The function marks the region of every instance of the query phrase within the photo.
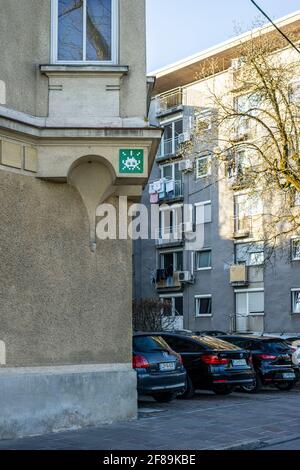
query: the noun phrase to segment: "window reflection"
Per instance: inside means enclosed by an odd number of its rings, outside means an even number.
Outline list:
[[[59,0],[58,5],[58,59],[68,61],[78,61],[83,60],[83,0]]]
[[[96,61],[111,60],[111,17],[112,13],[111,8],[111,0],[87,0],[87,40],[86,60]]]
[[[110,61],[112,58],[112,0],[58,0],[58,60],[63,61]]]

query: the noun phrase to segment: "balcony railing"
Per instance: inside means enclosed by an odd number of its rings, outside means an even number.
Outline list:
[[[183,224],[180,224],[180,225],[172,227],[166,227],[158,229],[156,233],[156,245],[161,245],[178,243],[182,243],[184,238],[183,229]]]
[[[167,270],[158,270],[157,273],[158,278],[156,284],[156,288],[159,289],[172,289],[172,290],[176,289],[180,289],[182,286],[181,280],[180,282],[179,277],[179,273],[175,271],[172,275],[168,275]],[[164,274],[163,276],[158,275],[160,274]],[[165,274],[163,272],[166,271]]]
[[[169,192],[166,192],[164,197],[163,197],[159,200],[165,202],[175,199],[184,197],[183,196],[183,184],[181,180],[177,180],[179,181],[174,181],[174,190]],[[167,183],[166,186],[167,188]]]
[[[176,89],[171,91],[167,93],[165,93],[157,97],[157,114],[161,114],[179,106],[183,105],[184,101],[183,98],[184,94],[182,88],[178,88]]]
[[[250,216],[236,216],[233,218],[234,232],[234,237],[237,238],[246,238],[252,235],[252,217]]]
[[[179,147],[179,136],[177,135],[172,138],[168,139],[162,139],[157,155],[157,158],[174,155],[176,154]]]

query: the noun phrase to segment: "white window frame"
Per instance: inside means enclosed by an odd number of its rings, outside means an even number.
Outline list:
[[[209,248],[204,248],[200,250],[197,250],[195,253],[195,263],[196,271],[204,271],[211,270],[212,268],[212,250]],[[210,252],[210,261],[211,265],[206,267],[199,268],[198,265],[197,261],[198,255],[199,253],[203,253],[204,252]]]
[[[178,270],[178,261],[177,257],[178,253],[182,253],[182,261],[184,261],[183,250],[184,249],[175,249],[173,250],[163,250],[159,252],[159,260],[162,255],[172,254],[173,256],[173,262],[174,272],[177,272]],[[166,267],[164,263],[159,262],[160,268],[161,269],[167,269],[167,265]],[[162,265],[163,263],[163,267]]]
[[[172,147],[171,154],[169,153],[165,153],[165,140],[164,133],[162,136],[159,149],[158,157],[164,157],[170,155],[175,155],[178,145],[178,143],[176,147],[175,127],[176,122],[182,121],[182,129],[183,127],[183,116],[179,116],[171,120],[161,122],[161,126],[164,128],[167,126],[171,125],[172,129],[172,139],[171,137],[172,143]]]
[[[211,200],[207,200],[209,201],[205,201],[199,202],[194,204],[196,212],[196,215],[195,220],[196,224],[205,223],[210,223],[212,222],[212,204]],[[211,215],[210,220],[205,221],[205,217],[203,218],[203,222],[200,221],[199,223],[198,219],[198,215],[197,217],[198,212],[197,211],[199,207],[203,207],[203,217],[205,214],[204,210],[205,211],[204,207],[208,205],[210,205],[211,207]]]
[[[251,288],[249,289],[235,289],[234,292],[235,294],[239,294],[243,293],[247,294],[247,312],[248,312],[246,316],[265,316],[265,312],[250,312],[249,304],[250,304],[249,298],[249,294],[253,293],[257,293],[261,292],[265,293],[265,292],[264,288]],[[264,311],[265,309],[265,298],[264,300]]]
[[[293,237],[291,240],[291,257],[293,261],[300,261],[300,256],[296,257],[294,257],[294,245],[295,241],[300,242],[300,237]]]
[[[172,205],[164,205],[160,206],[159,211],[161,215],[160,217],[159,230],[159,235],[166,235],[169,233],[168,230],[172,229],[172,234],[176,233],[179,237],[178,240],[181,241],[183,236],[181,236],[184,225],[183,224],[183,204],[174,204]],[[168,212],[172,212],[172,225],[170,226],[166,224],[166,220],[165,213]]]
[[[195,317],[198,318],[205,318],[212,317],[213,315],[213,313],[207,314],[201,314],[197,313],[197,300],[205,299],[210,298],[212,301],[212,295],[210,294],[202,294],[200,295],[196,295],[194,296],[195,302]]]
[[[200,131],[199,127],[199,123],[202,122],[203,122],[207,123],[207,127],[202,129],[203,132],[206,132],[212,129],[212,115],[211,111],[204,111],[195,114],[195,124],[196,132],[198,132]]]
[[[173,293],[169,294],[163,294],[159,295],[159,298],[162,299],[171,299],[172,305],[172,314],[171,316],[176,318],[175,303],[175,298],[182,298],[183,300],[183,294],[181,293]],[[177,315],[177,317],[182,317],[185,315]]]
[[[205,154],[207,155],[198,156],[196,159],[196,179],[202,179],[207,177],[211,175],[211,155],[209,154]],[[206,158],[207,162],[207,173],[203,174],[199,174],[199,170],[198,165],[199,161],[205,160]]]
[[[296,311],[295,312],[294,305],[294,296],[296,293],[300,293],[300,288],[295,288],[291,289],[291,298],[292,310],[292,314],[300,314],[300,312]]]
[[[70,65],[114,65],[118,63],[118,54],[119,32],[119,0],[112,0],[112,24],[111,53],[112,55],[111,60],[105,61],[87,61],[89,60],[73,61],[59,60],[58,57],[58,0],[51,0],[51,64]],[[86,6],[87,0],[83,0],[83,54],[86,55]]]

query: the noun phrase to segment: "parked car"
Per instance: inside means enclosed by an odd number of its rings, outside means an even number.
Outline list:
[[[241,385],[242,390],[249,393],[254,393],[258,391],[265,385],[273,385],[280,390],[291,390],[299,379],[299,368],[294,365],[292,361],[292,351],[290,346],[282,339],[263,336],[229,335],[223,338],[235,345],[250,351],[252,355],[253,364],[255,371],[255,383],[247,385]]]
[[[211,336],[215,337],[224,336],[228,334],[222,331],[216,330],[202,330],[204,331],[198,331],[193,333],[196,335],[200,335]]]
[[[285,340],[286,343],[291,347],[292,353],[292,360],[295,366],[300,367],[300,338],[298,337],[287,337]]]
[[[182,397],[191,399],[196,389],[211,390],[217,394],[221,394],[225,395],[231,393],[235,387],[241,384],[248,384],[252,385],[255,375],[252,367],[251,356],[248,352],[238,347],[217,338],[208,336],[198,336],[191,334],[177,334],[169,332],[158,333],[168,344],[172,349],[181,355],[185,367],[187,371],[187,388]]]
[[[168,402],[175,398],[180,393],[185,392],[186,382],[186,373],[181,356],[172,350],[164,340],[160,336],[144,333],[133,335],[133,359],[132,364],[137,373],[137,385],[138,393],[142,395],[151,395],[157,402]]]

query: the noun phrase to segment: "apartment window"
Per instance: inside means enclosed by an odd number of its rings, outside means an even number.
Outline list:
[[[211,295],[200,295],[202,296],[197,296],[195,297],[195,301],[196,317],[200,317],[211,316],[212,314],[212,299]]]
[[[197,225],[205,223],[209,223],[212,222],[212,206],[211,201],[203,201],[205,202],[196,203],[195,206],[195,210],[196,214],[195,217],[196,223]]]
[[[160,253],[160,269],[167,269],[171,267],[172,267],[174,271],[183,271],[183,251],[179,251],[175,252],[170,252]]]
[[[116,62],[117,27],[117,0],[52,0],[53,4],[52,15],[52,54],[54,62],[73,63],[112,63]]]
[[[300,81],[298,80],[291,83],[290,82],[289,89],[289,102],[292,103],[298,103],[300,100]]]
[[[196,175],[197,179],[199,179],[207,176],[210,175],[211,171],[210,165],[211,161],[211,157],[207,155],[206,156],[198,157],[196,160]]]
[[[295,313],[300,313],[300,289],[294,289],[292,292],[292,312]]]
[[[239,149],[232,153],[229,157],[227,165],[227,173],[229,178],[240,177],[242,177],[248,169],[252,166],[250,158],[249,152],[243,149]]]
[[[250,93],[238,96],[235,99],[235,108],[237,112],[243,114],[243,113],[248,114],[251,116],[257,114],[259,106],[260,106],[262,98],[260,94],[257,92],[253,93]]]
[[[211,269],[211,250],[204,250],[196,252],[196,269],[199,270]]]
[[[294,206],[300,206],[300,192],[298,191],[296,191],[294,198]]]
[[[176,154],[179,144],[179,137],[183,132],[183,120],[179,119],[166,124],[162,124],[164,131],[159,150],[158,155],[160,157]]]
[[[298,238],[292,239],[292,259],[295,260],[300,260],[300,237]]]
[[[201,132],[210,130],[212,127],[212,116],[210,112],[208,111],[203,111],[205,112],[197,113],[195,115],[195,126],[196,132]]]
[[[264,248],[263,244],[257,243],[243,243],[235,245],[235,264],[245,264],[248,266],[258,266],[264,264]]]
[[[253,216],[259,215],[263,213],[263,204],[261,199],[258,195],[250,194],[241,194],[234,197],[234,215],[236,223],[236,229],[240,229],[237,227],[245,222],[248,223]]]
[[[163,313],[166,316],[173,316],[171,317],[183,316],[183,296],[180,294],[181,295],[171,296],[172,297],[164,296],[159,297],[165,302],[169,303],[170,307],[166,309]]]
[[[170,242],[175,241],[182,240],[182,233],[183,209],[182,205],[175,205],[171,206],[162,206],[159,215],[159,238]]]

